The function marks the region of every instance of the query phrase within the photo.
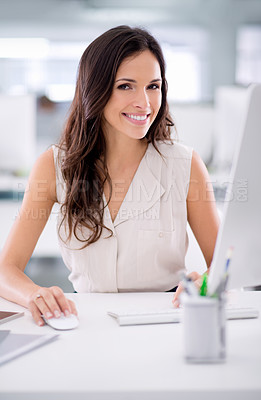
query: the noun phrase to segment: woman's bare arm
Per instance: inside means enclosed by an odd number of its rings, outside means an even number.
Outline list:
[[[208,268],[209,268],[211,263],[215,246],[219,225],[219,218],[216,205],[213,188],[208,172],[203,162],[197,153],[193,152],[190,183],[187,199],[188,221],[203,254]]]
[[[214,251],[219,225],[219,219],[212,185],[210,181],[209,175],[205,165],[197,153],[193,152],[191,168],[190,184],[187,199],[187,203],[188,221],[203,254],[208,268],[210,267]],[[189,276],[199,285],[201,281],[201,277],[197,272],[193,272]],[[183,287],[180,284],[174,296],[173,303],[178,306],[178,298]]]
[[[53,206],[56,201],[56,183],[54,162],[52,148],[40,156],[34,166],[31,172],[21,208],[8,237],[0,256],[0,295],[9,300],[29,308],[35,320],[39,325],[43,323],[40,315],[43,314],[49,318],[54,315],[58,316],[61,311],[76,312],[74,305],[66,299],[62,291],[59,287],[43,288],[37,285],[24,274],[24,270],[30,258],[50,215]]]

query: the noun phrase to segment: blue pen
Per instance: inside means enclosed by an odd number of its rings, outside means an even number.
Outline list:
[[[220,297],[220,296],[226,289],[229,276],[228,271],[232,256],[234,249],[231,245],[228,250],[227,253],[225,267],[224,274],[216,290],[215,295],[216,296]]]
[[[228,271],[231,260],[232,255],[234,250],[234,249],[232,246],[228,249],[226,263],[225,267],[225,271],[223,279],[224,285],[224,290],[226,289],[228,278],[229,276]]]
[[[228,269],[231,259],[234,249],[232,245],[231,248],[230,246],[227,252],[226,262],[225,269],[225,273],[227,273]]]

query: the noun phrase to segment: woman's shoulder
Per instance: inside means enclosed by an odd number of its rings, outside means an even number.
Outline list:
[[[45,186],[45,190],[50,194],[50,198],[56,199],[56,196],[54,188],[54,184],[56,179],[55,174],[55,170],[53,152],[51,148],[39,155],[34,164],[31,171],[28,182],[30,189],[35,190],[39,190],[39,184]]]
[[[193,152],[193,148],[183,144],[175,140],[172,141],[158,141],[157,140],[156,145],[161,155],[166,159],[177,159],[177,158],[191,161]],[[151,148],[153,148],[153,146],[151,143]]]
[[[47,173],[54,172],[54,157],[52,148],[49,148],[38,156],[38,158],[37,158],[33,168],[33,171],[38,171],[44,174]]]
[[[60,169],[61,162],[64,155],[64,153],[58,145],[53,145],[50,147],[39,156],[36,161],[34,167],[34,169],[42,171],[43,173],[47,173],[50,177],[51,174],[54,178],[57,173]]]

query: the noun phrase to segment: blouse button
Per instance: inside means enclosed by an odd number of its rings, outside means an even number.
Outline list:
[[[159,236],[161,239],[164,235],[163,232],[159,232]]]

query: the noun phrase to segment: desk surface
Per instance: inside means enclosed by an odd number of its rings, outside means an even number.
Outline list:
[[[52,399],[58,400],[99,399],[151,399],[194,399],[247,399],[261,399],[261,319],[227,321],[227,361],[223,364],[192,365],[186,363],[183,357],[182,324],[171,324],[119,327],[116,321],[106,314],[108,310],[117,308],[158,307],[169,307],[173,294],[169,293],[121,293],[119,294],[68,294],[67,296],[75,301],[79,310],[80,324],[77,330],[61,332],[58,340],[33,351],[0,367],[0,399],[8,400],[13,399],[33,400]],[[56,333],[49,326],[38,327],[33,323],[30,313],[26,311],[25,316],[1,325],[1,329],[8,329],[17,333]],[[258,307],[261,314],[261,292],[234,292],[232,301],[239,301],[239,304]],[[0,298],[0,310],[24,310],[23,308]]]

